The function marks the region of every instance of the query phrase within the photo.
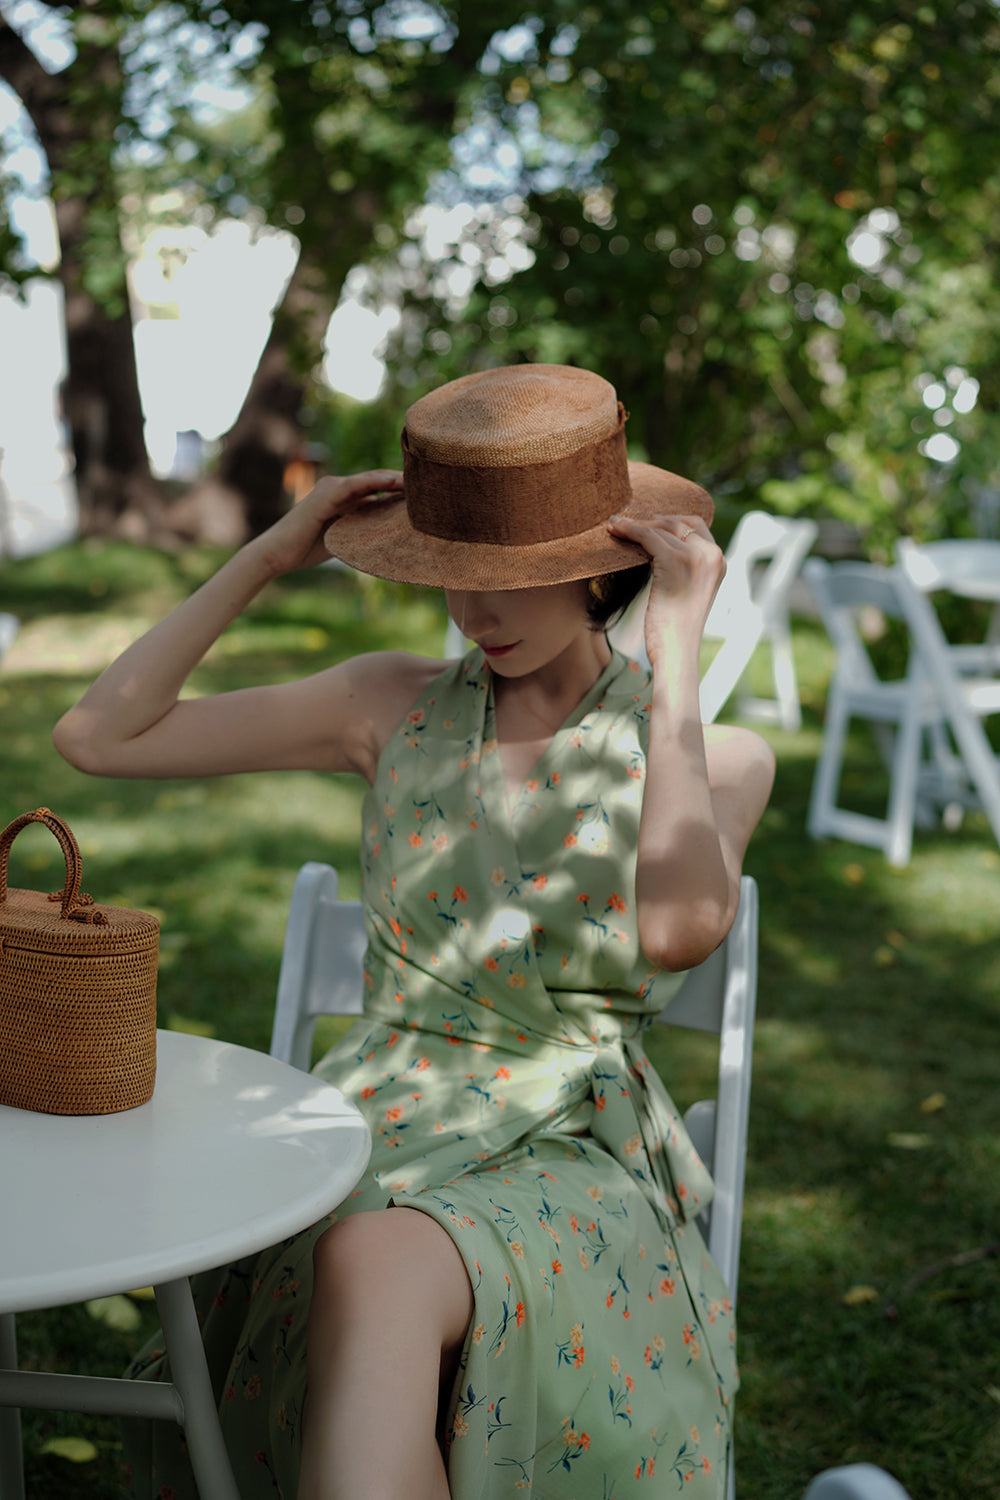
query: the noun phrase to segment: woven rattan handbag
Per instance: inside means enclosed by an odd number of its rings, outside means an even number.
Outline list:
[[[73,1115],[112,1113],[142,1104],[152,1096],[155,1079],[156,986],[159,920],[147,913],[114,906],[99,906],[80,891],[82,864],[79,848],[67,824],[44,807],[15,818],[0,835],[0,1103],[37,1111]],[[51,895],[6,887],[11,842],[25,825],[40,821],[58,838],[66,860],[66,886]]]

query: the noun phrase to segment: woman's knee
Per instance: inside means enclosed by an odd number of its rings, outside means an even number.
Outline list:
[[[357,1213],[335,1223],[319,1237],[314,1248],[315,1295],[348,1305],[357,1314],[369,1306],[383,1319],[390,1308],[408,1309],[412,1316],[428,1316],[440,1332],[443,1348],[463,1343],[474,1306],[471,1284],[462,1257],[450,1236],[436,1220],[416,1209],[394,1207]]]

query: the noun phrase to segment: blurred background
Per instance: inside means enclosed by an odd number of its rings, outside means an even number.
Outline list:
[[[426,389],[469,370],[524,360],[580,363],[607,376],[629,409],[630,453],[692,476],[715,494],[722,544],[750,509],[815,521],[819,555],[889,563],[899,537],[1000,539],[1000,14],[993,0],[760,0],[438,3],[421,0],[87,0],[79,5],[0,0],[0,620],[12,620],[0,674],[0,824],[44,802],[73,826],[94,896],[161,915],[160,1023],[266,1049],[289,893],[304,859],[329,859],[355,895],[360,792],[348,779],[298,774],[159,784],[89,780],[55,756],[49,730],[108,660],[326,473],[396,463],[403,412]],[[995,1500],[1000,1491],[1000,1127],[996,1083],[1000,963],[997,841],[981,812],[917,831],[909,864],[893,869],[879,852],[804,832],[834,654],[802,582],[790,596],[802,725],[763,725],[779,757],[776,792],[747,859],[762,893],[761,972],[740,1298],[742,1369],[736,1448],[740,1500],[795,1500],[823,1466],[864,1459],[892,1470],[918,1500]],[[400,646],[440,654],[447,621],[437,596],[327,567],[269,588],[204,660],[191,691],[213,691],[310,672],[357,650]],[[139,1294],[18,1319],[23,1363],[117,1374],[156,1319]],[[29,1495],[49,1500],[110,1500],[121,1493],[115,1424],[52,1413],[25,1415]],[[844,788],[869,811],[884,808],[890,772],[860,730],[845,754]],[[56,843],[34,828],[17,839],[12,883],[50,890],[63,878]],[[682,1104],[707,1089],[713,1063],[692,1046],[655,1059]],[[985,609],[962,626],[981,638]],[[899,640],[872,624],[889,656]]]

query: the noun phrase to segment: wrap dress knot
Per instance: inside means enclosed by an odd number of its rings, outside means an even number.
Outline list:
[[[373,1153],[366,1176],[338,1213],[402,1205],[432,1215],[464,1256],[476,1305],[446,1415],[446,1460],[452,1500],[503,1500],[529,1489],[541,1500],[624,1500],[677,1492],[718,1500],[724,1495],[736,1369],[733,1305],[695,1222],[712,1197],[712,1182],[643,1047],[642,1034],[674,992],[681,978],[650,968],[639,947],[634,906],[635,866],[649,724],[649,677],[617,653],[510,802],[497,752],[492,675],[481,652],[474,651],[433,680],[385,748],[362,812],[362,890],[368,934],[364,1015],[316,1068],[361,1105],[372,1130]],[[226,1435],[244,1500],[295,1494],[304,1380],[304,1346],[313,1241],[325,1225],[195,1286]],[[158,1467],[182,1496],[191,1492],[161,1454]],[[155,1378],[162,1368],[149,1350],[141,1369]]]

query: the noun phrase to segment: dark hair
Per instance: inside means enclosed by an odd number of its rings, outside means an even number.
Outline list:
[[[589,580],[587,599],[587,616],[590,629],[596,631],[604,630],[617,621],[648,582],[651,571],[651,563],[647,562],[624,570],[598,576]]]

